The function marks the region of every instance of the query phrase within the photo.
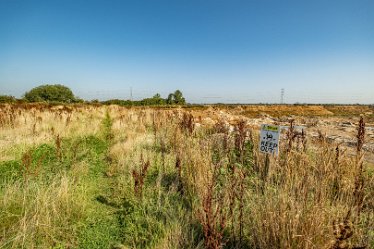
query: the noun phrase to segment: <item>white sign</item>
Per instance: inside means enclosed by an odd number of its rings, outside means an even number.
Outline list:
[[[259,148],[260,152],[270,154],[274,154],[278,155],[279,147],[280,128],[279,126],[271,125],[263,125],[265,124],[261,125],[260,141]]]

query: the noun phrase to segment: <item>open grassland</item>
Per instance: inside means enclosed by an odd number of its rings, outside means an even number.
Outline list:
[[[340,107],[298,107],[297,111],[280,106],[270,112],[267,106],[192,108],[126,108],[115,106],[72,105],[64,106],[28,105],[2,105],[0,116],[0,248],[239,248],[310,248],[342,249],[349,248],[374,248],[374,171],[370,160],[365,160],[373,154],[365,145],[370,138],[364,124],[359,122],[358,113],[364,114],[366,122],[372,122],[372,107],[366,107],[362,110],[350,109],[353,131],[345,132],[356,141],[351,147],[330,139],[323,132],[311,137],[292,129],[284,133],[279,157],[266,157],[258,151],[258,123],[252,122],[254,117],[261,117],[260,122],[283,124],[282,115],[307,115],[306,126],[317,130],[319,117],[332,116],[346,116]],[[296,123],[302,123],[302,117],[295,117]]]

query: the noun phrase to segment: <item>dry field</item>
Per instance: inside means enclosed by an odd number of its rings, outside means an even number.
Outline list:
[[[0,248],[236,248],[264,249],[268,248],[333,249],[374,248],[374,122],[373,107],[365,106],[225,106],[178,108],[158,108],[81,105],[51,106],[39,104],[29,105],[0,105]],[[266,157],[258,151],[259,127],[263,123],[287,126],[296,125],[295,129],[284,129],[278,157]]]

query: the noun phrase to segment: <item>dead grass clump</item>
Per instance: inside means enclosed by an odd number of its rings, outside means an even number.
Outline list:
[[[180,126],[181,130],[185,131],[187,134],[192,135],[194,131],[195,127],[195,123],[194,118],[192,114],[188,113],[184,112],[186,113],[183,113],[183,116],[180,122]]]
[[[365,246],[353,246],[349,241],[350,238],[354,235],[354,231],[353,224],[350,220],[351,213],[349,210],[346,216],[343,220],[342,222],[338,223],[335,221],[333,223],[333,229],[335,238],[336,239],[332,241],[332,245],[328,248],[331,249],[364,249],[367,247]]]

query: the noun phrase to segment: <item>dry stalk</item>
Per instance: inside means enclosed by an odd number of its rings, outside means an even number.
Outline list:
[[[32,134],[35,135],[36,133],[36,121],[33,125],[32,130]]]
[[[287,152],[288,153],[290,152],[293,146],[293,143],[296,136],[295,134],[294,127],[293,122],[294,124],[294,119],[290,120],[290,126],[286,134],[288,143]]]
[[[141,155],[141,161],[140,159],[141,166],[139,171],[136,171],[135,168],[132,172],[132,175],[134,179],[134,192],[136,196],[141,197],[142,195],[143,188],[144,184],[144,180],[146,176],[148,169],[150,165],[150,161],[149,160],[145,161],[144,162],[143,155]]]
[[[180,154],[178,153],[176,157],[176,160],[175,167],[177,171],[178,176],[177,180],[178,178],[178,191],[182,196],[184,193],[184,189],[182,179],[182,166]]]
[[[224,204],[223,206],[224,197],[223,193],[216,193],[217,185],[216,187],[219,171],[219,166],[217,163],[214,167],[213,173],[202,200],[202,210],[198,213],[198,217],[203,228],[204,236],[204,240],[205,248],[210,249],[218,249],[222,248],[225,243],[223,237],[223,233],[226,226],[227,215],[224,210]]]
[[[246,175],[243,170],[240,171],[239,178],[240,182],[239,183],[239,193],[238,197],[239,201],[239,248],[241,248],[243,239],[243,231],[244,223],[243,219],[244,211],[244,201],[245,187],[244,183]]]
[[[37,164],[34,170],[32,169],[33,163],[32,151],[30,150],[23,154],[21,161],[22,161],[22,171],[24,182],[27,182],[30,176],[35,175],[33,176],[37,176],[38,175],[42,165],[42,161],[45,159],[46,155],[44,154],[38,159]]]
[[[341,152],[339,146],[341,145],[339,144],[338,143],[335,149],[335,163],[334,168],[335,166],[335,172],[333,184],[333,199],[335,199],[335,200],[339,197],[340,193],[340,190],[341,186],[340,187],[341,180],[341,176],[342,178],[340,167],[341,167],[340,162],[340,154]]]
[[[353,194],[354,199],[353,200],[353,207],[357,208],[357,217],[359,217],[363,206],[364,196],[364,186],[363,165],[364,155],[362,151],[363,143],[364,145],[365,133],[365,123],[363,119],[363,117],[361,117],[359,122],[357,138],[357,147],[356,164],[357,170],[355,182],[355,186]]]
[[[24,182],[27,182],[28,178],[28,177],[30,174],[32,163],[32,158],[31,151],[27,151],[27,152],[23,154],[22,159],[22,170]]]
[[[239,162],[243,164],[244,160],[245,148],[245,143],[247,138],[247,134],[246,127],[245,128],[246,122],[243,120],[241,120],[235,127],[236,134],[235,139],[235,146],[237,154],[238,160]]]
[[[179,125],[181,129],[182,130],[186,132],[187,134],[192,135],[194,131],[195,125],[194,118],[192,114],[184,112],[183,115],[182,120],[181,120]]]
[[[224,119],[221,118],[215,125],[214,127],[214,131],[217,133],[222,133],[227,134],[229,132],[229,128],[227,124]]]
[[[57,158],[61,163],[62,159],[61,143],[61,139],[59,133],[56,137],[55,141],[56,147],[56,156]]]

